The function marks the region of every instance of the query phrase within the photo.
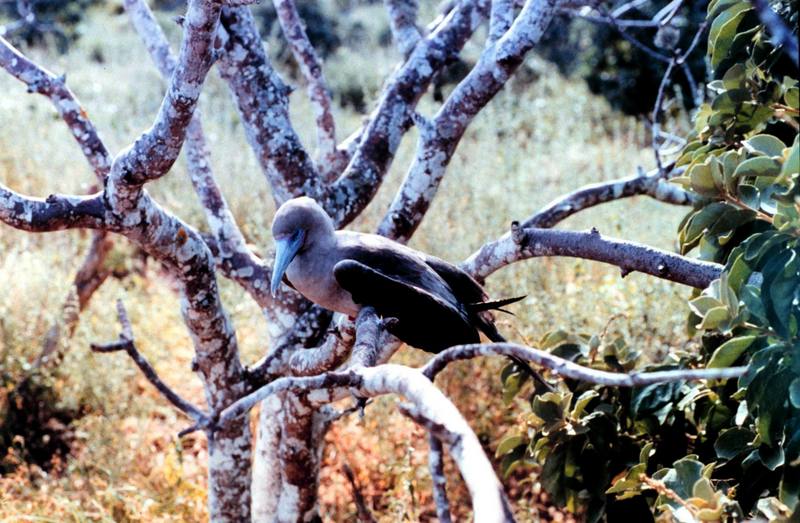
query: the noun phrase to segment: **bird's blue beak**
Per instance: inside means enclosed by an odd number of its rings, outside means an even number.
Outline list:
[[[299,228],[295,233],[288,237],[276,238],[275,243],[276,247],[274,264],[271,281],[271,293],[274,297],[279,287],[283,276],[287,268],[302,247],[305,237],[305,231]]]

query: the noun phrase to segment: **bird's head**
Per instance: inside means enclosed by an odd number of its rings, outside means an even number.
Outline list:
[[[299,253],[320,242],[333,236],[334,228],[331,218],[327,214],[313,199],[304,196],[292,199],[283,203],[276,213],[272,225],[272,232],[275,243],[275,255],[271,283],[271,292],[274,296],[279,286],[283,275],[291,262]]]

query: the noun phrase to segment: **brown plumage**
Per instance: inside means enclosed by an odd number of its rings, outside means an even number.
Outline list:
[[[414,347],[436,353],[454,345],[480,342],[480,332],[493,341],[505,341],[496,328],[490,311],[521,299],[489,301],[481,285],[465,272],[452,264],[377,235],[335,230],[332,221],[320,206],[310,198],[302,197],[285,202],[277,212],[272,225],[276,246],[276,257],[272,280],[272,292],[276,290],[285,273],[285,281],[310,300],[325,308],[355,317],[362,306],[371,306],[383,317],[391,317],[399,320],[390,327],[390,332],[404,342]],[[528,368],[524,362],[516,362]]]

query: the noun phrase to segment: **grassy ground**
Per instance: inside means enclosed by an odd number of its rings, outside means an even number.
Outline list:
[[[140,348],[166,380],[187,397],[202,402],[202,385],[190,371],[191,343],[181,321],[175,292],[151,263],[143,274],[106,282],[83,315],[53,384],[63,407],[84,409],[74,431],[76,442],[71,456],[48,473],[36,466],[21,466],[0,479],[0,521],[200,521],[205,519],[205,441],[199,437],[177,442],[174,434],[187,423],[157,395],[125,356],[90,354],[88,343],[117,337],[113,302],[121,296],[128,308]],[[553,68],[533,57],[526,63],[526,81],[514,81],[475,121],[458,151],[434,205],[412,244],[451,261],[460,261],[482,243],[503,233],[512,219],[524,218],[553,198],[580,185],[633,173],[638,165],[652,167],[645,129],[633,119],[616,115],[580,83],[560,77]],[[636,274],[621,280],[615,268],[567,259],[537,259],[508,268],[489,279],[488,286],[494,296],[529,295],[502,328],[513,339],[532,343],[553,328],[599,333],[614,316],[611,329],[654,357],[683,342],[685,289]],[[432,516],[423,433],[392,409],[393,397],[371,405],[363,419],[356,417],[338,423],[330,435],[320,496],[325,520],[344,521],[354,514],[353,498],[340,467],[348,462],[381,521],[414,521]],[[148,126],[159,105],[163,85],[124,17],[100,8],[81,25],[82,36],[66,56],[33,50],[29,53],[57,73],[63,72],[114,152]],[[50,325],[56,320],[90,235],[77,231],[30,236],[2,226],[0,230],[0,372],[10,384],[24,375]],[[13,79],[0,73],[0,181],[29,195],[88,191],[93,181],[84,159],[46,100],[29,94]],[[270,243],[269,226],[274,209],[265,182],[247,145],[225,87],[212,72],[205,89],[202,106],[216,174],[248,241],[263,253]],[[523,404],[504,406],[499,393],[500,360],[477,360],[449,368],[439,383],[465,414],[490,453],[504,433],[527,408]],[[592,209],[565,222],[562,227],[580,229],[597,226],[601,232],[671,249],[682,210],[639,198]],[[326,71],[335,90],[361,81],[370,98],[398,56],[368,40],[369,55],[345,46],[327,60]],[[223,300],[236,325],[245,363],[256,361],[270,345],[259,309],[235,285],[222,281]],[[157,200],[202,229],[202,218],[181,161],[168,176],[148,187]],[[384,212],[412,157],[416,134],[408,135],[377,198],[353,229],[372,231]],[[513,485],[511,492],[521,521],[556,518],[540,507],[534,481]],[[291,95],[297,130],[310,143],[313,120],[302,88]],[[348,20],[362,20],[373,39],[387,25],[380,5],[358,9]],[[337,113],[341,136],[356,128],[362,116],[344,109]],[[461,515],[469,512],[463,488],[455,479],[451,493]],[[395,361],[420,364],[423,353],[404,348]],[[130,249],[120,240],[115,262],[123,268]],[[25,442],[16,441],[7,460],[22,455]],[[162,19],[172,38],[179,36],[167,15]],[[427,98],[420,107],[429,114],[434,104]],[[475,56],[477,42],[466,50]]]

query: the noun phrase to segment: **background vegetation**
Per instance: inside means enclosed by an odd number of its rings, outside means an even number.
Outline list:
[[[10,392],[27,376],[47,330],[58,315],[90,235],[78,232],[29,235],[0,227],[0,387],[0,419],[22,426],[37,423],[51,430],[35,434],[0,429],[0,520],[77,521],[201,521],[205,519],[205,439],[196,436],[179,441],[174,436],[187,422],[162,401],[126,358],[91,354],[88,343],[116,337],[114,300],[124,298],[142,351],[168,382],[189,399],[202,397],[201,383],[190,373],[191,344],[179,316],[177,298],[161,276],[157,264],[122,255],[114,256],[118,277],[107,282],[94,297],[55,374],[30,381],[42,389],[31,405],[9,403]],[[525,217],[555,197],[585,184],[631,174],[636,166],[654,167],[648,130],[638,119],[620,114],[583,84],[534,54],[521,72],[475,121],[456,154],[440,194],[411,245],[454,262],[462,259],[481,243],[506,231],[510,220]],[[635,353],[641,365],[688,353],[686,289],[637,274],[621,279],[617,269],[575,260],[542,258],[511,266],[488,280],[491,295],[529,294],[501,328],[512,339],[532,344],[554,330],[595,333],[604,347],[616,346],[622,364]],[[381,400],[357,416],[339,422],[329,434],[321,490],[324,516],[338,522],[352,518],[356,511],[342,465],[349,464],[368,502],[383,521],[413,521],[433,518],[423,432]],[[69,72],[69,81],[113,151],[151,123],[164,86],[125,17],[114,4],[98,4],[73,26],[78,37],[63,55],[54,46],[25,50],[55,72]],[[46,100],[35,98],[9,76],[0,77],[0,179],[22,193],[46,196],[51,192],[87,192],[93,180],[84,160]],[[337,25],[323,32],[326,73],[338,103],[337,116],[342,135],[356,128],[398,56],[387,40],[389,31],[383,5],[320,2],[317,15],[336,14]],[[260,171],[247,145],[225,86],[212,74],[205,85],[202,105],[216,173],[246,238],[263,254],[271,243],[269,226],[274,208]],[[444,392],[455,401],[502,470],[515,462],[502,456],[518,447],[506,441],[532,422],[528,394],[511,394],[501,378],[502,361],[485,359],[452,366],[439,379]],[[678,248],[676,232],[686,210],[639,198],[595,208],[566,221],[565,228],[588,228],[669,249]],[[553,507],[553,502],[581,511],[572,493],[549,482],[545,463],[532,459],[509,470],[509,492],[522,521],[572,518]],[[244,359],[254,363],[270,345],[263,318],[255,304],[234,285],[222,281],[223,298],[237,328]],[[150,185],[156,199],[194,225],[204,223],[181,161],[172,174]],[[410,132],[379,195],[353,229],[373,231],[410,162],[416,135]],[[313,138],[313,115],[301,89],[292,94],[292,111],[297,131],[306,139]],[[275,29],[268,33],[271,56],[288,58]],[[406,348],[395,357],[404,362],[423,362],[425,354]],[[690,132],[687,116],[679,114],[671,126],[680,135]],[[160,18],[173,41],[180,35],[167,11]],[[277,60],[287,78],[293,78],[291,60]],[[463,499],[463,485],[451,483],[451,499]],[[640,449],[629,447],[624,459],[634,465]],[[475,59],[479,47],[466,46],[464,60]],[[428,113],[434,105],[429,94],[419,108]],[[431,13],[435,6],[424,2],[422,13]],[[269,27],[269,9],[263,8],[263,21]],[[66,444],[47,452],[55,440]],[[117,241],[120,251],[131,248]],[[572,338],[588,345],[591,339]]]

